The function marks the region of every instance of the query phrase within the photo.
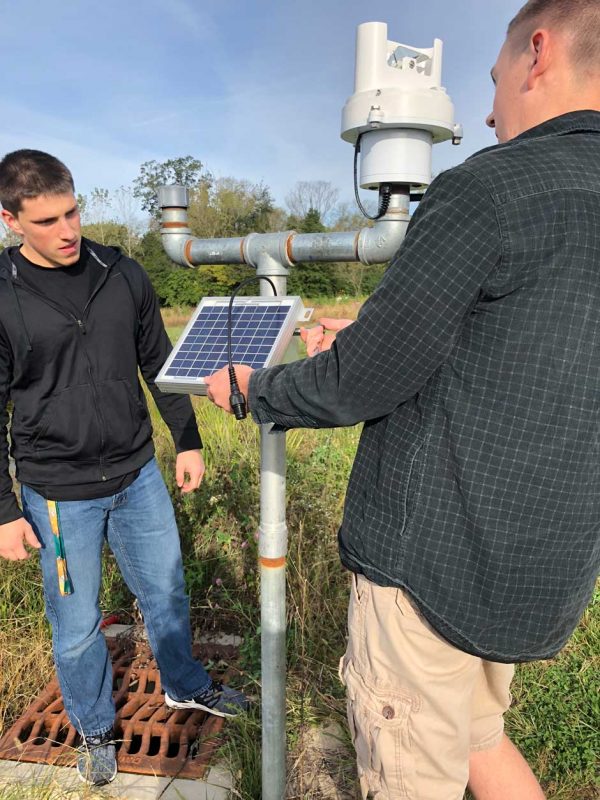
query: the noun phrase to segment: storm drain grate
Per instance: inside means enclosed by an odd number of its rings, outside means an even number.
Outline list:
[[[217,746],[223,740],[218,736],[224,725],[223,718],[196,711],[171,710],[165,707],[158,668],[147,645],[125,641],[108,639],[113,665],[113,692],[116,708],[115,732],[118,767],[121,772],[188,778],[202,778]],[[66,717],[58,682],[55,678],[0,740],[0,759],[74,766],[79,736]],[[236,647],[204,644],[193,648],[195,657],[203,660],[206,666],[217,665],[211,671],[212,677],[227,680],[235,670],[231,665],[237,657]]]

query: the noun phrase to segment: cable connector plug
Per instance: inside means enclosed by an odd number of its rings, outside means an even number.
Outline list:
[[[236,295],[241,288],[249,283],[259,280],[264,280],[269,283],[273,291],[273,296],[277,295],[275,284],[269,277],[263,276],[253,276],[253,277],[242,280],[234,289],[230,297],[228,307],[227,336],[227,359],[231,393],[229,399],[230,405],[237,420],[241,420],[247,418],[247,406],[246,399],[239,389],[233,364],[232,343],[232,333],[233,329],[232,316],[233,303]]]
[[[243,393],[239,389],[235,372],[235,368],[229,365],[228,370],[231,392],[229,399],[229,402],[232,409],[237,420],[241,420],[247,418],[247,410],[246,399]]]

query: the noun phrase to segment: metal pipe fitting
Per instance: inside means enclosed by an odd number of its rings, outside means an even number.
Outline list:
[[[184,266],[195,266],[205,264],[245,264],[258,268],[266,262],[271,266],[263,274],[285,274],[295,263],[310,262],[361,262],[366,265],[382,263],[391,259],[400,246],[408,227],[410,194],[408,186],[393,186],[387,213],[371,227],[366,227],[356,232],[336,232],[299,234],[293,231],[274,233],[252,233],[242,238],[200,239],[192,236],[187,225],[187,205],[190,196],[184,187],[170,186],[159,189],[159,202],[162,208],[161,236],[165,250],[172,260]]]
[[[158,201],[161,208],[161,238],[164,250],[171,260],[180,265],[191,267],[192,265],[186,252],[188,242],[192,241],[191,232],[188,225],[189,191],[186,187],[175,185],[158,187]]]
[[[293,263],[313,262],[357,261],[357,246],[358,234],[354,232],[331,232],[327,233],[293,234],[289,244],[289,249]]]
[[[268,275],[287,275],[289,267],[293,266],[293,261],[290,257],[288,249],[288,242],[295,232],[287,231],[288,232],[256,234],[252,233],[245,237],[243,244],[243,252],[245,263],[260,270],[259,274]]]
[[[394,256],[404,239],[410,218],[410,186],[394,186],[391,193],[389,205],[385,215],[372,226],[363,228],[358,234],[357,251],[357,260],[366,265],[371,265],[388,261]]]
[[[193,237],[186,246],[185,253],[192,266],[216,264],[234,264],[247,263],[244,256],[244,238],[201,239]]]

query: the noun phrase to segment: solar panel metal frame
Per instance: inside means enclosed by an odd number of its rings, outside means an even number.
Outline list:
[[[223,312],[223,323],[221,330],[227,330],[227,315],[230,297],[205,297],[200,302],[156,378],[156,384],[164,392],[168,392],[205,395],[207,390],[205,380],[208,375],[198,376],[177,376],[168,374],[181,349],[186,343],[188,336],[193,330],[196,323],[206,310],[217,308]],[[279,363],[283,360],[298,322],[308,320],[312,310],[304,308],[301,298],[296,296],[261,296],[257,297],[236,297],[233,304],[233,321],[232,332],[235,333],[235,311],[241,307],[257,307],[277,305],[287,309],[286,316],[282,323],[271,347],[260,366],[267,367]],[[226,343],[224,348],[219,346],[218,357],[223,362],[213,372],[227,364]],[[244,363],[244,356],[236,355],[236,343],[232,340],[232,349],[233,363]]]

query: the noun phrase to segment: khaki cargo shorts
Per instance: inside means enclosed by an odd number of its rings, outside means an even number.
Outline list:
[[[375,585],[361,576],[353,576],[349,613],[349,641],[346,653],[340,662],[340,676],[347,689],[349,726],[356,753],[362,796],[382,800],[462,800],[468,777],[469,752],[493,747],[500,742],[503,732],[503,715],[512,701],[509,689],[515,666],[486,661],[458,650],[436,633],[415,608],[403,590]]]

